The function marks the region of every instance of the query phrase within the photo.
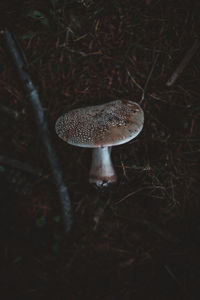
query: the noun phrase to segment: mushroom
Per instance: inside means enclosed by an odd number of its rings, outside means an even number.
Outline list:
[[[89,177],[89,182],[95,184],[99,187],[107,186],[109,183],[113,183],[117,181],[117,177],[111,159],[111,147],[126,143],[135,138],[143,128],[144,116],[142,108],[137,103],[127,100],[114,100],[116,101],[109,102],[102,105],[91,106],[72,110],[58,118],[55,127],[56,132],[61,139],[70,144],[76,146],[88,148],[93,148],[92,158],[92,162]]]

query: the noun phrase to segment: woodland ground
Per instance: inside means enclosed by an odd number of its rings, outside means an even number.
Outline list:
[[[42,171],[42,177],[33,176],[14,170],[12,166],[0,163],[1,195],[0,232],[0,273],[1,299],[57,299],[90,299],[107,300],[116,299],[191,300],[200,298],[200,230],[199,171],[200,133],[199,128],[200,106],[200,51],[196,52],[189,64],[171,87],[166,86],[167,81],[194,41],[199,39],[200,11],[199,1],[123,0],[66,1],[12,0],[0,3],[0,18],[1,30],[5,25],[14,33],[24,50],[29,61],[29,71],[40,92],[41,100],[48,122],[52,139],[61,163],[65,181],[68,187],[72,203],[73,225],[70,233],[64,234],[63,229],[58,195],[52,182],[47,159],[35,124],[32,108],[22,89],[2,38],[0,40],[0,101],[2,105],[19,113],[18,121],[0,111],[0,155],[16,159]],[[117,99],[130,99],[139,103],[144,92],[142,105],[145,115],[144,129],[135,140],[112,149],[112,158],[118,177],[117,185],[107,191],[99,192],[88,185],[88,175],[91,158],[91,150],[69,146],[57,138],[54,128],[55,120],[63,113],[75,108],[104,103]]]

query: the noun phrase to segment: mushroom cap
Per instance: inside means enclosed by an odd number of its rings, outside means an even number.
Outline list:
[[[144,114],[142,109],[139,104],[128,100],[114,100],[116,101],[109,102],[102,105],[91,106],[72,110],[58,118],[56,122],[55,129],[58,136],[66,142],[72,145],[82,147],[92,148],[110,146],[114,146],[126,143],[134,138],[139,134],[143,127],[144,119]]]

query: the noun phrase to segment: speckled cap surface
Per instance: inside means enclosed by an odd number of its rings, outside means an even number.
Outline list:
[[[91,106],[72,110],[58,118],[55,127],[56,132],[61,139],[70,144],[75,146],[91,148],[119,145],[128,142],[137,136],[143,128],[144,118],[144,114],[142,109],[139,104],[128,100],[114,100],[116,101],[109,102],[102,105]]]

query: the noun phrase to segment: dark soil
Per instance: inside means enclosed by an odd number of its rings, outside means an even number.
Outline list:
[[[45,299],[85,299],[112,300],[116,299],[189,300],[200,298],[200,189],[199,179],[200,145],[200,48],[172,86],[166,86],[167,81],[199,35],[200,1],[115,0],[71,1],[7,0],[0,3],[0,28],[9,27],[25,51],[29,64],[29,72],[38,88],[54,145],[59,158],[72,203],[73,225],[69,233],[64,233],[58,194],[52,181],[47,158],[36,126],[32,107],[24,92],[2,37],[0,37],[0,104],[19,113],[17,120],[13,116],[0,110],[0,155],[20,161],[42,172],[42,176],[18,170],[11,164],[0,163],[0,196],[1,202],[0,225],[0,273],[1,299]],[[112,158],[118,177],[117,185],[100,192],[87,184],[91,158],[91,150],[70,146],[56,136],[54,128],[55,122],[60,115],[74,108],[100,104],[117,99],[129,99],[140,103],[144,90],[144,100],[141,104],[145,114],[145,127],[136,139],[124,145],[113,147]]]

